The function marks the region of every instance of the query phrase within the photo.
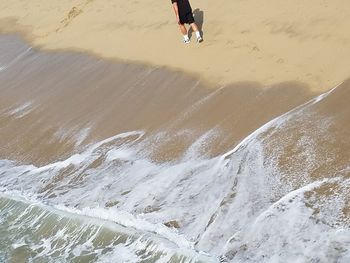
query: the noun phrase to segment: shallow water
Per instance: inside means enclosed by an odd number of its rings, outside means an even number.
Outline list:
[[[350,82],[346,81],[325,94],[312,94],[300,84],[288,83],[267,89],[253,83],[242,83],[211,90],[193,78],[181,73],[104,61],[81,54],[65,53],[43,53],[32,49],[14,37],[1,37],[0,42],[1,87],[0,110],[0,179],[1,256],[4,261],[14,262],[25,259],[31,262],[211,262],[227,261],[232,262],[350,262],[350,104]]]
[[[198,254],[190,250],[180,250],[174,244],[151,233],[144,233],[123,227],[112,222],[65,211],[35,202],[30,202],[24,199],[8,196],[0,196],[1,219],[0,234],[1,232],[0,262],[28,262],[53,262],[158,262],[216,262],[208,256]]]

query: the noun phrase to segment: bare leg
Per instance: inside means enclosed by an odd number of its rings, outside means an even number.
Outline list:
[[[181,30],[182,35],[187,35],[187,30],[184,24],[179,24],[180,32]]]
[[[196,24],[195,23],[191,23],[190,26],[191,26],[193,31],[195,32],[199,31],[199,30]]]
[[[201,34],[196,24],[195,23],[191,23],[190,25],[193,31],[195,32],[197,40],[197,43],[199,43],[203,41]]]

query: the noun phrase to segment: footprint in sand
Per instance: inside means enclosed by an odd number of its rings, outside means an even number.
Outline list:
[[[72,20],[83,12],[82,9],[76,8],[78,7],[73,7],[69,12],[66,18],[61,21],[61,25],[62,23],[64,28],[65,27],[69,25],[69,24]]]
[[[56,29],[56,33],[57,32],[66,27],[78,16],[83,13],[83,10],[88,4],[93,2],[95,0],[87,0],[85,1],[79,6],[81,6],[80,8],[76,6],[72,7],[70,11],[68,13],[66,17],[60,22],[60,26]]]

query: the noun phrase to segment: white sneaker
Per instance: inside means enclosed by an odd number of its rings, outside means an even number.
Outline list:
[[[188,40],[184,39],[183,38],[183,42],[186,44],[189,44],[190,42],[189,38]]]
[[[203,38],[200,36],[198,37],[197,38],[197,43],[199,43],[203,42]]]

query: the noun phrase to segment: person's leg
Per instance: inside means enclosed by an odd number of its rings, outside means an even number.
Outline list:
[[[202,42],[203,40],[202,38],[199,30],[198,27],[195,22],[191,23],[190,25],[192,29],[195,33],[196,34],[197,42]]]
[[[190,41],[189,39],[187,30],[184,24],[179,24],[179,27],[184,39],[184,40],[185,43],[189,43]]]
[[[187,35],[187,30],[184,24],[179,24],[180,32],[181,30],[182,35]]]
[[[199,31],[199,30],[195,22],[191,23],[190,26],[191,26],[193,31],[195,32]]]

